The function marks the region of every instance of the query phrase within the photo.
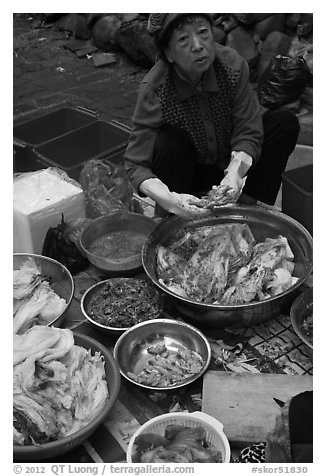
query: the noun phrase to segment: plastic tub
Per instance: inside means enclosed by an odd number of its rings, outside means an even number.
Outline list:
[[[302,167],[295,168],[284,172],[282,178],[282,211],[298,221],[312,234],[313,230],[313,164],[309,164]]]
[[[195,428],[200,427],[204,428],[206,435],[206,440],[209,448],[220,451],[222,455],[222,463],[230,463],[231,454],[229,442],[223,430],[223,424],[218,420],[203,412],[196,411],[192,413],[183,413],[179,412],[163,414],[153,418],[142,425],[134,434],[130,440],[127,450],[127,463],[134,463],[137,458],[137,454],[135,446],[136,440],[138,436],[147,434],[163,436],[166,428],[170,425],[179,425],[183,427]]]
[[[78,180],[80,172],[85,162],[91,159],[102,159],[107,158],[116,163],[121,162],[129,137],[129,131],[126,129],[114,124],[101,121],[96,121],[87,126],[41,145],[35,149],[39,157],[39,161],[46,166],[53,166],[58,167],[66,171],[70,177]]]
[[[16,173],[30,172],[39,170],[47,166],[42,164],[38,161],[38,156],[32,147],[28,146],[14,148],[13,161],[13,172]]]
[[[18,125],[13,128],[13,142],[15,154],[15,159],[13,165],[13,172],[26,172],[38,170],[48,166],[38,160],[38,155],[35,151],[35,147],[49,141],[81,128],[93,122],[98,120],[96,112],[79,107],[75,108],[66,107]]]
[[[95,112],[86,110],[81,108],[72,108],[66,107],[16,126],[13,130],[14,144],[18,146],[29,145],[34,147],[43,143],[49,141],[85,126],[97,120],[97,116]]]

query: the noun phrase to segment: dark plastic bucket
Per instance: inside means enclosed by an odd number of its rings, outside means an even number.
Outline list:
[[[284,172],[282,178],[282,211],[298,221],[312,234],[313,230],[313,165],[310,164],[305,166],[289,170]]]

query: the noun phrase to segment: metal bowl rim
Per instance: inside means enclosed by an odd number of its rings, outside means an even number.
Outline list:
[[[121,335],[116,342],[113,351],[113,355],[118,363],[120,370],[120,372],[123,376],[125,378],[132,383],[143,388],[156,391],[167,391],[176,389],[187,385],[195,381],[204,374],[208,367],[210,363],[211,359],[211,348],[208,340],[204,334],[198,329],[194,326],[190,324],[183,322],[178,321],[171,319],[162,318],[143,322],[136,325],[130,328]],[[207,358],[200,372],[194,376],[181,382],[181,383],[173,385],[166,387],[157,387],[145,385],[135,381],[127,375],[125,373],[120,367],[118,358],[117,354],[118,352],[118,348],[122,346],[122,343],[127,336],[129,334],[133,332],[140,327],[147,325],[156,325],[161,323],[164,324],[168,323],[173,325],[186,327],[190,329],[196,335],[201,338],[205,345],[207,352]]]
[[[299,338],[311,349],[313,349],[313,344],[305,335],[300,329],[297,322],[295,309],[297,308],[302,301],[304,301],[307,290],[305,291],[300,294],[300,295],[296,297],[291,306],[290,311],[290,317],[292,326]],[[313,301],[310,302],[308,306],[313,306]]]
[[[104,286],[107,282],[110,282],[116,280],[128,280],[132,279],[139,280],[144,280],[143,278],[131,277],[112,277],[93,284],[92,286],[85,291],[82,297],[80,302],[81,308],[83,314],[90,322],[96,326],[101,328],[104,330],[120,332],[124,332],[130,329],[135,326],[127,327],[118,327],[106,326],[93,320],[87,313],[84,304],[84,302],[87,296],[93,289],[102,285]],[[159,294],[158,296],[160,302],[164,298]],[[159,303],[161,311],[162,313],[163,306],[161,302]],[[153,284],[150,280],[148,284]],[[149,322],[148,320],[143,322]],[[139,323],[138,325],[143,323]],[[157,320],[159,319],[154,319]]]
[[[58,261],[52,258],[43,255],[32,253],[21,253],[15,252],[17,253],[13,253],[13,257],[18,256],[16,257],[22,256],[39,258],[52,263],[60,266],[62,270],[66,273],[69,279],[71,286],[71,291],[70,296],[67,302],[67,306],[65,308],[60,314],[60,315],[50,322],[45,325],[47,326],[51,326],[57,322],[62,316],[66,311],[70,305],[74,295],[75,287],[74,281],[72,275],[68,269],[68,268]]]
[[[201,308],[206,308],[211,311],[218,310],[226,311],[231,310],[238,311],[249,309],[265,303],[271,303],[276,300],[285,296],[299,288],[311,273],[313,268],[313,262],[308,263],[308,268],[304,276],[300,277],[296,283],[283,292],[264,300],[241,304],[228,305],[210,304],[200,303],[191,299],[181,296],[173,292],[159,282],[158,278],[153,279],[147,268],[145,261],[145,256],[147,252],[150,240],[155,232],[157,227],[169,220],[178,221],[180,217],[169,217],[157,225],[147,238],[142,250],[142,265],[147,275],[152,281],[158,287],[164,292],[174,298],[176,298],[181,301],[186,305],[197,306]],[[250,207],[243,205],[237,205],[237,207],[231,206],[227,209],[235,211],[238,209],[244,211],[253,208],[257,210],[261,208],[266,212],[279,218],[284,218],[291,223],[300,229],[312,248],[312,237],[308,230],[296,220],[281,212],[258,206]],[[192,220],[184,225],[187,226],[190,224],[196,226],[196,224],[200,225],[215,218],[232,219],[232,214],[230,217],[224,216],[226,217],[213,216]],[[239,219],[246,219],[242,216],[238,216]]]

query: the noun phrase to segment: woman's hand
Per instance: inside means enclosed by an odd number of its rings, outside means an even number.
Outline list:
[[[226,201],[232,201],[234,204],[238,200],[241,194],[244,185],[247,178],[241,178],[236,171],[232,173],[230,172],[225,176],[220,183],[220,188],[223,189]]]
[[[230,164],[225,171],[226,175],[225,176],[220,183],[220,186],[225,187],[225,193],[231,197],[233,202],[236,202],[240,196],[243,188],[245,184],[246,179],[245,175],[252,164],[253,160],[251,156],[245,152],[241,151],[232,151],[231,156]]]
[[[203,208],[200,204],[200,199],[192,195],[188,194],[181,194],[173,192],[170,193],[173,203],[170,209],[171,212],[186,219],[194,219],[204,217],[209,215],[210,211]]]
[[[196,197],[192,195],[172,192],[169,189],[159,178],[152,178],[144,181],[140,186],[140,190],[152,199],[170,213],[172,213],[187,219],[193,219],[207,216],[210,212],[199,205],[200,200]]]

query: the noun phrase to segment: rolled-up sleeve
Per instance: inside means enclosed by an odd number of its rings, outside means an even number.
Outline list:
[[[231,148],[235,151],[243,151],[250,155],[255,163],[259,160],[263,138],[263,126],[260,108],[258,99],[249,82],[249,67],[244,59],[241,64],[240,76],[233,108],[233,133],[231,141]]]
[[[157,177],[152,171],[152,161],[155,142],[159,131],[162,125],[162,116],[160,103],[155,92],[150,84],[143,82],[140,87],[136,106],[133,117],[133,123],[134,125],[124,157],[125,161],[125,167],[131,182],[137,192],[139,192],[139,187],[142,182],[147,179]]]

